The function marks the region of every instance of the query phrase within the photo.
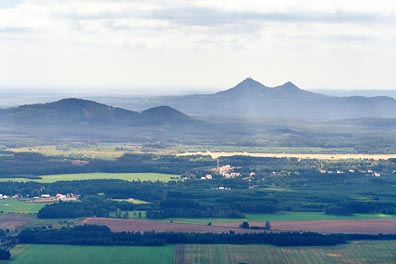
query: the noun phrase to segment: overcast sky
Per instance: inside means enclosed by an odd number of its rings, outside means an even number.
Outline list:
[[[67,87],[89,91],[96,89],[132,90],[152,89],[177,90],[218,89],[230,87],[249,76],[269,86],[275,86],[290,80],[305,89],[333,88],[342,89],[396,88],[396,1],[392,0],[273,0],[233,0],[221,1],[193,0],[0,0],[0,90],[9,87],[22,87],[63,89]]]

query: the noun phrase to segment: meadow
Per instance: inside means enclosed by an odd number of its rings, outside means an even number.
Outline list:
[[[121,264],[139,263],[146,264],[167,264],[172,262],[174,247],[173,245],[158,247],[139,247],[117,246],[83,246],[61,245],[32,245],[20,244],[11,250],[12,257],[10,261],[0,261],[1,264],[54,264],[52,263],[63,264],[76,263],[83,264],[87,263],[106,264],[114,263]]]
[[[161,181],[166,182],[170,181],[173,177],[179,177],[178,175],[157,173],[78,173],[76,174],[65,174],[45,175],[39,176],[42,178],[40,179],[16,178],[0,178],[0,182],[8,181],[25,182],[29,181],[45,183],[51,183],[59,181],[87,180],[106,179],[117,179],[131,181]]]
[[[350,244],[334,246],[320,247],[279,247],[264,245],[177,245],[175,249],[174,263],[191,263],[189,264],[202,263],[209,264],[214,263],[218,264],[239,263],[278,263],[287,264],[332,263],[352,263],[356,264],[367,263],[396,263],[396,254],[394,250],[396,246],[396,241],[355,241]]]
[[[37,213],[40,209],[46,205],[46,203],[35,203],[23,201],[15,199],[7,199],[5,200],[0,200],[0,212],[7,213],[28,214],[33,214]]]

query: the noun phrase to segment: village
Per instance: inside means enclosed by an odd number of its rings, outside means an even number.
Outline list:
[[[34,203],[53,203],[61,201],[62,202],[74,202],[79,200],[80,196],[81,195],[71,193],[63,194],[58,193],[54,197],[49,194],[42,194],[42,195],[31,198],[27,196],[28,197],[22,197],[20,194],[16,194],[11,196],[0,194],[0,200],[9,200],[13,199],[21,201],[29,202]]]

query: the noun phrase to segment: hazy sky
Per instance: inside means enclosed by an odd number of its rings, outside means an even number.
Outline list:
[[[230,87],[249,76],[269,86],[274,86],[290,80],[305,89],[328,88],[342,89],[396,88],[396,1],[392,0],[273,0],[232,0],[222,1],[190,0],[0,0],[0,87],[45,87],[83,89],[137,89],[161,87],[169,92],[170,86],[179,89],[214,89]]]

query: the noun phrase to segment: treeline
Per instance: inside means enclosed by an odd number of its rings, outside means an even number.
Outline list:
[[[70,218],[89,217],[93,216],[102,217],[109,217],[111,212],[119,210],[124,210],[126,211],[133,210],[137,207],[134,204],[126,202],[118,202],[107,199],[100,197],[90,197],[87,199],[85,199],[80,202],[64,202],[60,201],[59,203],[49,204],[45,206],[38,212],[37,217],[40,218]]]
[[[377,213],[386,214],[396,214],[396,202],[364,202],[353,201],[349,202],[345,202],[335,205],[325,207],[324,212],[325,214],[334,215],[342,215],[347,216],[355,214],[353,213],[370,214],[379,214]]]
[[[0,260],[6,260],[10,259],[11,255],[8,249],[0,247]],[[2,241],[7,239],[7,232],[5,230],[1,229],[0,230],[0,245]]]
[[[255,199],[250,199],[250,201],[242,201],[237,198],[244,198],[237,195],[232,199],[217,199],[216,202],[206,203],[204,198],[202,203],[200,199],[191,199],[183,197],[175,197],[168,193],[168,197],[159,203],[160,207],[159,210],[153,210],[147,211],[146,216],[149,218],[160,219],[174,217],[208,218],[244,218],[246,213],[271,213],[276,211],[276,206],[273,201],[260,199],[258,201]]]
[[[346,236],[337,234],[325,235],[311,232],[255,233],[238,234],[230,231],[229,233],[203,233],[149,232],[139,233],[141,232],[112,232],[107,226],[85,225],[68,228],[45,230],[39,228],[23,230],[19,236],[19,242],[32,244],[36,243],[45,244],[66,244],[89,245],[105,245],[158,246],[168,244],[180,243],[187,244],[269,244],[279,246],[317,246],[324,245],[328,246],[346,243]]]
[[[92,160],[87,158],[88,164],[82,165],[73,165],[71,161],[66,160],[62,157],[49,157],[36,153],[25,152],[27,153],[13,153],[6,156],[0,156],[0,177],[29,177],[41,175],[76,173],[103,172],[115,173],[132,172],[140,173],[149,172],[176,174],[194,173],[199,167],[215,166],[215,162],[209,157],[204,156],[199,158],[189,157],[178,157],[171,155],[135,154],[126,154],[115,160],[106,160],[96,159]]]
[[[4,249],[0,248],[0,260],[9,260],[11,256],[11,255],[8,249]]]

